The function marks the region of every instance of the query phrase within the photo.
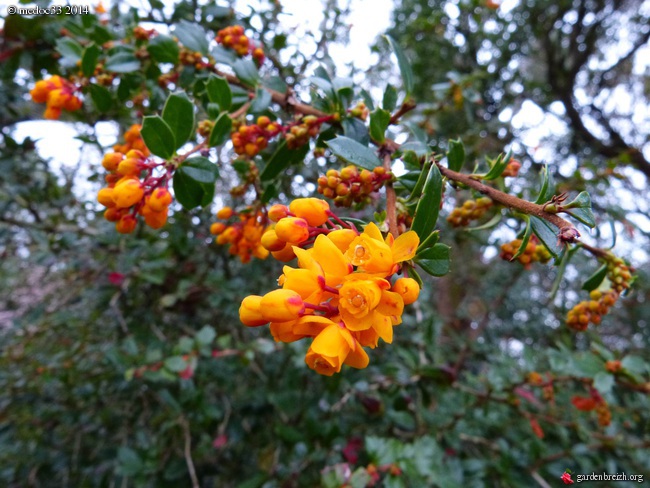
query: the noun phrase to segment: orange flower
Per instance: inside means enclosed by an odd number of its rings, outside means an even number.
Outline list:
[[[307,353],[305,359],[306,364],[312,369],[320,374],[330,376],[340,371],[343,364],[358,368],[364,368],[369,364],[369,359],[366,353],[360,345],[352,336],[348,330],[333,322],[319,333],[314,340]]]
[[[276,342],[284,342],[288,343],[296,341],[306,337],[315,337],[325,328],[333,323],[331,319],[316,315],[306,315],[296,320],[281,322],[272,322],[270,325],[270,330]]]

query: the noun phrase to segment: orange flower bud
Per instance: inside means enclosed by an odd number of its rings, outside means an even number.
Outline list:
[[[124,176],[138,175],[140,172],[140,160],[133,158],[127,158],[119,162],[116,172],[121,175]]]
[[[124,215],[127,210],[125,209],[119,209],[116,207],[112,207],[107,209],[104,213],[104,217],[107,221],[112,222],[117,222]]]
[[[140,161],[145,161],[146,157],[140,150],[134,149],[130,149],[126,154],[126,158],[131,158],[136,159]]]
[[[288,207],[280,204],[275,205],[271,206],[268,212],[268,216],[271,221],[276,222],[284,218],[288,215],[289,211]]]
[[[156,212],[160,212],[166,209],[170,205],[172,201],[172,197],[169,191],[165,188],[156,188],[152,193],[147,199],[147,204],[152,210]]]
[[[292,201],[289,207],[291,212],[295,214],[298,217],[307,221],[310,226],[319,226],[325,223],[328,219],[328,215],[327,213],[330,209],[329,205],[326,201],[316,198],[302,198]]]
[[[280,251],[284,249],[287,243],[283,240],[279,239],[274,229],[269,229],[262,235],[261,240],[261,245],[269,251]]]
[[[279,239],[281,239],[289,243],[298,244],[306,241],[309,237],[309,225],[305,219],[294,217],[285,217],[278,222],[275,228],[275,231]]]
[[[166,224],[168,215],[168,210],[165,206],[163,211],[158,212],[154,211],[150,206],[146,205],[142,208],[142,212],[141,212],[145,219],[145,223],[150,227],[154,229],[158,229],[162,227]]]
[[[260,310],[262,297],[260,296],[252,295],[244,298],[239,309],[239,313],[240,321],[245,325],[251,327],[262,326],[270,321],[263,317]]]
[[[287,243],[283,250],[277,251],[271,253],[275,259],[281,262],[288,262],[292,260],[296,257],[295,253],[293,249],[293,244]]]
[[[279,289],[268,293],[260,300],[260,310],[264,317],[267,321],[276,322],[280,322],[287,321],[299,318],[304,311],[305,307],[302,299],[298,293],[292,290],[283,289]]]
[[[128,214],[121,217],[116,223],[116,229],[119,233],[126,234],[130,233],[134,231],[137,224],[136,218],[132,215]]]
[[[411,278],[399,278],[393,286],[392,290],[402,296],[405,305],[411,304],[415,302],[419,296],[420,290],[419,284],[415,280]]]
[[[51,85],[49,80],[41,80],[36,82],[35,86],[30,92],[32,99],[35,103],[44,103],[47,101],[48,95],[51,89]]]
[[[50,120],[58,120],[60,117],[61,113],[61,109],[59,108],[52,107],[48,106],[44,112],[44,118]]]
[[[233,212],[232,208],[228,207],[224,207],[217,212],[216,217],[223,220],[227,220],[227,219],[231,218],[234,212]]]
[[[144,192],[139,181],[135,179],[127,179],[126,181],[122,180],[117,184],[113,190],[113,198],[117,207],[120,208],[128,208],[141,200],[144,194]]]
[[[97,201],[106,207],[115,207],[115,202],[113,198],[113,188],[103,188],[98,192]]]
[[[225,230],[226,226],[224,223],[218,222],[216,222],[211,225],[210,229],[210,233],[213,235],[218,235],[222,233]]]
[[[78,110],[82,107],[83,103],[82,100],[77,97],[73,95],[69,95],[67,99],[64,101],[63,108],[68,111],[74,111]]]
[[[115,171],[120,163],[124,157],[122,153],[116,152],[111,152],[104,155],[102,162],[102,166],[108,171]]]

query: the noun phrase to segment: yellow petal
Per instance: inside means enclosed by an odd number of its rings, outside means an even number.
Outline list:
[[[336,323],[328,326],[315,337],[310,349],[317,354],[327,357],[340,357],[343,350],[346,356],[350,349],[350,346],[339,331],[340,327]]]
[[[377,226],[374,222],[370,222],[370,223],[366,225],[364,229],[364,233],[373,239],[380,241],[383,243],[384,239],[381,233],[381,232]]]
[[[376,313],[376,319],[373,324],[373,329],[377,332],[378,336],[388,343],[392,343],[393,339],[393,327],[390,318],[384,315]]]
[[[397,263],[412,259],[415,255],[419,244],[419,237],[415,231],[409,231],[397,237],[391,249],[392,251],[393,262]]]
[[[324,271],[327,285],[334,287],[341,283],[343,277],[348,275],[352,272],[352,268],[348,261],[334,243],[324,235],[320,234],[316,239],[313,247],[311,251],[311,256],[317,261]]]
[[[398,293],[384,290],[382,290],[381,299],[376,309],[381,314],[391,317],[401,317],[404,306],[403,298]]]
[[[362,369],[368,366],[369,362],[369,358],[367,354],[360,344],[356,342],[356,346],[353,350],[352,349],[343,363],[347,365],[358,369]]]
[[[308,336],[312,336],[314,337],[318,335],[327,327],[336,324],[329,319],[321,316],[313,315],[308,315],[300,318],[293,327],[293,333],[304,337]]]

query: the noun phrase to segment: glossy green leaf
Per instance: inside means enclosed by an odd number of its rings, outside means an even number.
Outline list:
[[[510,159],[509,155],[505,157],[501,153],[491,164],[490,170],[483,177],[484,180],[493,180],[499,178],[502,174],[506,168]]]
[[[612,389],[614,385],[615,381],[613,375],[609,373],[601,371],[594,376],[593,381],[593,387],[597,390],[602,394],[608,394]]]
[[[583,283],[582,289],[590,292],[590,291],[594,290],[598,288],[605,278],[607,274],[607,265],[604,264]]]
[[[419,266],[426,272],[431,275],[440,277],[446,275],[450,269],[450,247],[444,244],[438,243],[433,246],[417,254],[415,258],[415,263]]]
[[[389,112],[385,110],[381,109],[377,109],[371,113],[370,118],[370,128],[369,130],[371,138],[379,144],[382,144],[385,140],[385,133],[390,123],[391,116]]]
[[[365,104],[366,104],[367,108],[371,111],[375,109],[374,102],[371,95],[370,94],[367,90],[361,88],[360,92]]]
[[[344,130],[344,136],[349,138],[357,142],[362,145],[368,146],[370,143],[370,137],[368,129],[363,121],[359,120],[361,119],[347,117],[349,118],[344,118],[341,124]]]
[[[566,212],[590,228],[594,228],[596,224],[595,218],[592,211],[591,204],[591,199],[589,193],[585,191],[583,191],[571,202],[562,206]]]
[[[104,113],[108,111],[112,106],[112,95],[108,89],[99,85],[91,84],[87,87],[94,105],[100,113]]]
[[[544,220],[532,215],[530,217],[529,216],[533,231],[543,245],[546,247],[553,257],[557,258],[561,254],[564,249],[564,247],[559,241],[557,233],[551,225]]]
[[[182,356],[174,356],[167,358],[164,362],[164,367],[170,371],[178,373],[183,371],[187,368],[187,364],[185,360],[184,360]]]
[[[529,242],[531,236],[533,232],[533,227],[530,218],[526,218],[527,224],[523,235],[521,238],[521,244],[516,252],[510,260],[513,261],[517,258],[524,253]]]
[[[174,64],[178,63],[180,50],[177,42],[172,38],[163,34],[159,34],[150,40],[147,48],[152,60],[159,63],[170,63]]]
[[[425,240],[433,230],[438,218],[442,193],[442,177],[438,168],[435,164],[432,164],[423,187],[422,195],[417,205],[411,229],[417,233],[421,240]]]
[[[229,139],[232,126],[232,121],[228,114],[224,112],[219,116],[215,122],[213,127],[210,133],[209,139],[209,143],[210,147],[220,146],[224,143]]]
[[[147,147],[151,153],[164,159],[170,159],[174,154],[176,147],[175,138],[171,128],[160,116],[146,116],[143,121],[141,135]]]
[[[212,202],[214,195],[216,181],[219,175],[217,166],[204,157],[194,157],[187,160],[180,165],[174,174],[173,183],[174,192],[177,199],[184,207],[190,209],[199,206],[205,206]]]
[[[107,59],[104,67],[106,71],[118,73],[129,73],[140,69],[141,64],[134,54],[127,52],[119,52],[114,54]]]
[[[198,24],[182,20],[176,25],[173,33],[185,47],[192,51],[201,53],[203,55],[207,55],[209,46],[206,31]]]
[[[230,90],[230,86],[225,79],[215,75],[211,75],[205,87],[208,93],[208,97],[212,103],[216,103],[223,112],[229,110],[232,103],[232,93]]]
[[[249,113],[258,114],[263,112],[268,109],[272,101],[272,97],[270,93],[264,88],[258,87],[256,91],[255,97],[252,101],[249,109]]]
[[[262,181],[267,181],[273,179],[281,173],[288,167],[293,164],[303,161],[306,155],[309,151],[309,145],[306,144],[296,149],[289,149],[284,139],[278,144],[277,148],[270,158],[266,161],[266,165],[261,173],[260,177]]]
[[[357,142],[345,136],[340,136],[325,142],[335,155],[347,162],[372,171],[375,167],[383,165],[381,161],[376,155],[374,151],[368,147]]]
[[[258,70],[255,64],[252,60],[248,59],[239,59],[233,63],[232,67],[238,79],[247,85],[251,87],[255,87],[259,83],[260,79]]]
[[[648,363],[644,361],[640,356],[629,355],[622,359],[621,364],[623,368],[634,374],[643,375],[649,370]]]
[[[463,142],[459,139],[455,140],[450,139],[448,143],[449,148],[446,154],[447,156],[448,166],[451,170],[456,172],[460,171],[464,164],[465,160],[465,150]]]
[[[419,253],[437,244],[439,240],[440,232],[438,229],[430,234],[427,238],[420,242],[419,247],[418,245],[417,252]]]
[[[235,52],[220,45],[217,45],[211,49],[211,54],[217,63],[222,63],[231,66],[238,58]]]
[[[195,336],[196,342],[201,346],[209,345],[213,342],[216,337],[216,332],[214,328],[210,326],[205,326],[199,330]]]
[[[62,57],[72,62],[78,61],[83,57],[84,50],[80,43],[73,39],[69,37],[64,37],[56,40],[56,51],[60,53]]]
[[[179,92],[170,95],[167,99],[162,113],[162,117],[169,127],[174,135],[175,146],[175,150],[179,148],[186,142],[187,142],[194,133],[194,125],[195,121],[194,112],[194,106],[185,92]]]
[[[409,98],[413,90],[414,84],[414,78],[412,69],[409,61],[401,48],[393,38],[389,36],[385,36],[397,58],[399,68],[404,86],[404,89],[406,93],[406,98]]]
[[[555,188],[551,174],[549,173],[548,166],[545,164],[540,173],[541,185],[540,191],[535,203],[540,204],[546,203],[550,200],[554,193]]]
[[[382,104],[383,109],[392,112],[396,108],[398,96],[397,91],[392,85],[388,84],[385,89],[383,97]]]
[[[101,49],[93,43],[85,48],[81,61],[81,66],[83,74],[89,79],[94,73],[97,65],[97,62],[101,53]]]

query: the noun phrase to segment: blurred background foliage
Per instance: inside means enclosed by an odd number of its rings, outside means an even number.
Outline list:
[[[143,227],[133,236],[119,236],[103,218],[93,196],[102,174],[96,123],[116,119],[123,131],[140,118],[129,106],[101,116],[90,104],[64,121],[77,129],[84,145],[78,168],[59,167],[38,155],[33,139],[14,139],[17,123],[40,118],[40,110],[26,96],[32,80],[62,68],[53,55],[61,27],[70,20],[61,16],[5,17],[0,47],[0,256],[0,479],[3,486],[231,486],[236,487],[365,486],[378,476],[377,486],[556,486],[563,471],[647,474],[650,452],[648,251],[650,247],[648,73],[648,2],[613,0],[522,0],[505,9],[488,0],[406,0],[396,3],[389,32],[412,60],[418,107],[406,120],[443,153],[449,138],[463,138],[471,165],[510,146],[524,167],[510,188],[520,196],[534,198],[540,166],[547,162],[560,191],[590,191],[599,223],[591,241],[607,248],[618,234],[617,254],[631,261],[639,273],[633,289],[597,327],[576,335],[563,324],[564,313],[586,295],[580,285],[599,265],[577,254],[557,283],[558,266],[536,264],[530,269],[498,259],[498,245],[513,238],[523,224],[509,217],[497,228],[472,232],[454,230],[440,219],[442,239],[452,246],[452,272],[447,277],[427,280],[420,300],[406,312],[393,345],[378,348],[367,370],[346,370],[332,378],[320,377],[303,365],[304,344],[275,344],[266,331],[242,328],[236,312],[243,296],[269,289],[280,272],[279,263],[264,260],[242,265],[213,243],[208,231],[214,209],[186,211],[177,206],[169,224],[159,233]],[[262,71],[275,72],[308,101],[307,78],[319,64],[336,70],[327,46],[346,40],[349,5],[333,0],[322,1],[321,28],[309,43],[282,29],[282,1],[263,3],[237,14],[227,3],[179,2],[173,8],[152,0],[140,11],[119,2],[110,6],[108,26],[96,26],[118,37],[138,23],[159,28],[189,19],[213,31],[238,21],[263,41],[269,59]],[[399,81],[383,38],[374,45],[380,63],[367,72],[340,67],[376,98]],[[584,379],[593,380],[611,408],[611,425],[599,427],[595,414],[576,410],[569,399],[588,392]],[[310,160],[281,191],[281,200],[304,191],[302,184],[324,170]],[[225,204],[238,176],[223,170],[216,192]],[[447,187],[443,215],[471,195]],[[603,365],[609,359],[623,359],[624,373],[614,376]],[[532,371],[540,372],[548,387],[535,386],[527,379]],[[516,121],[529,113],[540,116],[536,127]]]

